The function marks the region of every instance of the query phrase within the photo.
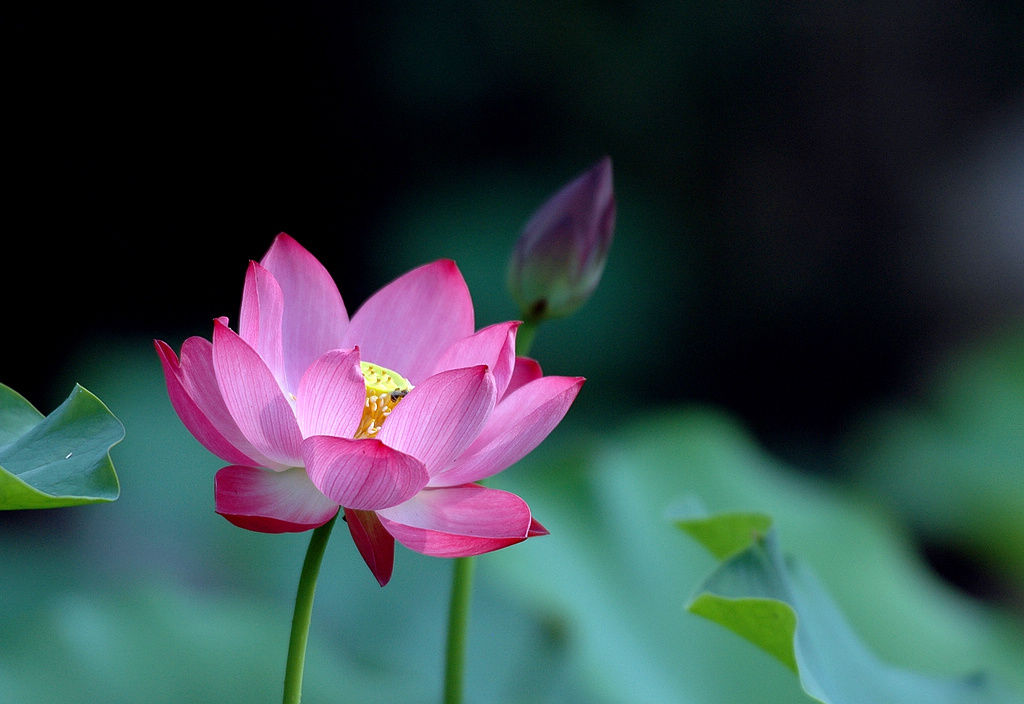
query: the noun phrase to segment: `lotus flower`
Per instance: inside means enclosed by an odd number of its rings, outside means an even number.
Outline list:
[[[514,494],[475,483],[512,465],[535,447],[560,423],[583,383],[582,377],[544,376],[535,360],[514,356],[517,322],[503,322],[476,331],[470,293],[454,261],[441,260],[413,269],[376,293],[349,319],[342,297],[327,270],[295,240],[282,232],[260,263],[251,262],[246,274],[237,333],[224,317],[214,321],[212,342],[196,336],[185,340],[179,358],[164,341],[155,341],[173,408],[196,440],[229,464],[215,474],[216,511],[238,527],[269,533],[305,531],[325,524],[341,509],[358,550],[382,587],[391,578],[395,540],[418,553],[442,557],[469,556],[495,550],[547,532],[533,517],[526,502]]]

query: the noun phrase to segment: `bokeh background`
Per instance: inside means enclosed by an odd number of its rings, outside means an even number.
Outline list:
[[[296,237],[333,272],[350,311],[382,284],[417,264],[444,256],[456,259],[475,297],[479,325],[519,317],[503,288],[506,258],[526,218],[557,188],[606,154],[613,158],[619,219],[605,281],[580,314],[543,327],[533,351],[548,373],[582,374],[589,383],[549,448],[508,478],[562,530],[482,561],[471,701],[739,701],[770,680],[784,702],[801,695],[776,664],[682,612],[685,599],[712,565],[685,538],[658,532],[671,495],[696,491],[718,507],[774,509],[871,647],[903,664],[955,674],[989,666],[1012,674],[1024,661],[1024,259],[1024,9],[1019,3],[919,1],[895,3],[379,3],[356,8],[330,3],[24,5],[4,12],[6,166],[0,379],[49,413],[78,381],[102,397],[127,426],[127,439],[112,452],[124,493],[115,505],[1,515],[0,694],[1,701],[136,701],[141,690],[153,701],[274,701],[291,600],[305,539],[244,534],[212,514],[211,476],[219,464],[185,434],[170,409],[150,341],[208,334],[213,316],[236,317],[244,270],[282,230]],[[390,587],[378,590],[342,533],[329,548],[311,657],[309,701],[337,701],[357,692],[373,701],[433,701],[438,680],[448,565],[403,552]],[[855,550],[799,512],[812,501],[730,471],[751,465],[838,498],[821,516],[868,514],[914,576],[893,594],[893,565]],[[613,549],[637,531],[618,472],[635,465],[638,508],[658,538],[642,549]],[[993,637],[920,648],[920,639],[965,632],[963,611]],[[657,583],[665,598],[625,608],[630,581]],[[637,643],[621,675],[606,667],[614,642]],[[920,592],[942,594],[941,605],[916,617],[897,605],[931,603]],[[730,657],[754,663],[751,678],[721,675]],[[720,647],[720,659],[685,644],[696,639]],[[649,445],[646,465],[631,454]]]

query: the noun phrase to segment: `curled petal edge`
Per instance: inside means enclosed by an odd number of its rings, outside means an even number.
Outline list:
[[[377,513],[384,528],[400,543],[411,550],[435,557],[466,557],[494,551],[546,533],[546,529],[533,519],[528,504],[515,494],[474,484],[425,490],[408,502]]]
[[[201,338],[192,338],[182,347],[182,356],[180,360],[171,347],[161,340],[154,340],[154,345],[160,358],[170,401],[176,413],[189,432],[208,450],[225,461],[236,464],[260,464],[264,457],[250,446],[231,417],[220,396],[212,372],[212,361],[209,365],[209,379],[198,386],[211,389],[210,396],[196,399],[190,390],[184,363],[189,349],[204,345],[211,354],[208,341]]]
[[[279,472],[258,468],[230,464],[217,472],[214,483],[216,511],[234,525],[252,531],[266,533],[302,532],[323,525],[337,513],[339,506],[321,494],[309,480],[303,468],[294,468]]]

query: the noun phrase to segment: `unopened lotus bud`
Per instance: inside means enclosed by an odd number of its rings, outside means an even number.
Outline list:
[[[508,272],[508,285],[526,320],[534,321],[565,316],[577,310],[590,296],[600,280],[613,236],[616,205],[613,191],[611,158],[605,157],[590,169],[565,186],[535,212],[526,224],[513,252]]]

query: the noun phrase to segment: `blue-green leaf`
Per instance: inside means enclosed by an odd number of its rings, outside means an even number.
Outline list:
[[[96,396],[77,385],[68,397],[53,413],[45,417],[20,395],[5,385],[0,384],[0,510],[48,508],[112,501],[119,496],[119,483],[108,451],[125,437],[123,425]]]
[[[893,667],[879,660],[858,638],[828,594],[807,569],[794,560],[782,557],[774,530],[746,532],[746,548],[734,553],[705,581],[686,608],[729,629],[762,648],[798,674],[802,686],[809,695],[826,704],[853,704],[863,702],[884,702],[891,704],[992,704],[1018,701],[997,683],[980,676],[954,679],[933,677]],[[729,513],[714,516],[679,520],[677,524],[692,535],[694,525],[700,526],[703,534],[737,536],[736,525],[745,525],[761,515]],[[722,551],[702,540],[715,555]]]

